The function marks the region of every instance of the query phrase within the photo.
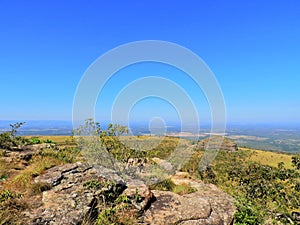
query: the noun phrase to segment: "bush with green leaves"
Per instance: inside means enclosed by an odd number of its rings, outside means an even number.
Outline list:
[[[242,198],[237,198],[236,207],[237,205],[237,211],[234,215],[234,224],[239,225],[259,225],[263,223],[262,218],[260,215],[261,208],[254,204],[246,198],[240,197]]]
[[[9,132],[4,132],[0,134],[0,147],[1,149],[5,149],[9,150],[20,146],[28,143],[28,140],[25,138],[18,136],[14,136]]]
[[[37,137],[31,137],[29,140],[30,143],[33,144],[39,144],[43,142]]]
[[[1,133],[0,136],[0,148],[3,149],[12,149],[21,145],[23,145],[27,143],[28,141],[27,139],[19,136],[16,136],[17,130],[26,122],[19,122],[21,123],[10,124],[11,128],[11,131]]]
[[[109,124],[106,130],[102,129],[99,122],[96,122],[92,119],[87,119],[84,124],[80,126],[72,132],[82,154],[89,163],[101,165],[105,167],[114,169],[117,161],[125,163],[127,162],[129,158],[138,158],[145,157],[146,153],[142,151],[137,151],[128,147],[123,143],[119,140],[119,136],[127,132],[127,127],[116,124]]]
[[[88,189],[100,189],[101,186],[100,185],[99,181],[93,180],[87,180],[89,181],[86,181],[83,183],[83,187],[86,187]]]
[[[300,193],[298,193],[292,188],[300,177],[298,172],[291,169],[287,169],[283,167],[279,168],[262,165],[261,164],[248,162],[242,163],[241,163],[240,159],[238,163],[231,163],[231,165],[226,167],[225,166],[216,169],[217,173],[223,178],[218,181],[220,186],[230,185],[234,186],[230,192],[236,197],[246,198],[247,202],[240,202],[237,213],[240,216],[234,217],[242,224],[259,224],[263,221],[270,219],[284,223],[288,221],[294,221],[291,213],[299,208],[300,204]],[[254,218],[256,221],[248,222]],[[275,216],[277,215],[282,215],[279,217]]]
[[[0,181],[5,181],[8,177],[6,174],[0,174]]]
[[[50,139],[47,139],[43,141],[43,143],[54,144],[56,143],[54,141]]]

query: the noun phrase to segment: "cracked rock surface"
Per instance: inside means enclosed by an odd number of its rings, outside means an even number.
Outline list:
[[[153,224],[180,224],[211,225],[218,224],[222,225],[231,224],[233,219],[232,215],[233,215],[235,211],[235,207],[233,205],[233,201],[226,196],[220,192],[221,193],[213,193],[217,195],[215,196],[206,195],[207,191],[203,193],[200,191],[194,193],[188,194],[181,196],[171,192],[165,191],[155,191],[154,189],[153,193],[156,198],[156,201],[152,203],[149,209],[145,213],[144,217],[144,221]]]
[[[49,190],[42,192],[42,206],[25,213],[25,216],[29,217],[29,224],[34,225],[50,224],[53,225],[61,225],[82,224],[85,220],[89,220],[92,218],[96,218],[98,214],[105,206],[99,199],[103,197],[103,193],[116,192],[120,194],[126,189],[124,193],[130,198],[137,189],[141,196],[143,201],[136,205],[137,210],[143,210],[144,208],[152,198],[152,194],[150,190],[145,184],[138,181],[131,180],[127,185],[117,173],[117,172],[100,166],[94,167],[84,163],[78,162],[76,163],[63,165],[54,167],[48,170],[43,174],[35,178],[35,183],[48,184],[49,186]],[[92,180],[96,181],[101,184],[112,182],[116,185],[116,189],[112,190],[113,187],[108,185],[99,189],[88,188],[83,185],[86,181],[90,181]]]
[[[105,178],[105,174],[101,174],[98,170],[86,164],[78,162],[78,163],[62,165],[50,169],[44,174],[35,179],[35,183],[45,183],[50,185],[50,190],[44,191],[42,195],[42,206],[32,211],[27,213],[30,218],[30,224],[70,224],[80,224],[87,217],[97,213],[98,202],[97,200],[101,191],[102,190],[89,189],[83,186],[84,181],[95,180],[103,183],[111,180]],[[125,184],[120,178],[113,181],[120,187],[120,192],[125,189]],[[103,170],[104,173],[108,171]]]
[[[193,193],[180,196],[181,195],[166,191],[158,191],[154,190],[152,191],[156,199],[151,205],[144,215],[144,221],[150,224],[167,224],[202,225],[228,225],[233,223],[233,215],[236,209],[233,198],[222,191],[212,184],[206,184],[200,181],[186,178],[189,174],[180,172],[170,178],[176,184],[187,184],[198,190]]]
[[[118,188],[118,193],[126,195],[132,199],[137,192],[141,195],[142,201],[134,206],[141,216],[139,220],[139,224],[208,224],[212,225],[223,224],[231,224],[235,210],[233,198],[229,196],[215,186],[210,184],[205,184],[201,181],[184,178],[185,174],[174,175],[172,179],[176,184],[183,183],[187,183],[199,191],[181,196],[171,192],[165,191],[150,190],[148,186],[139,180],[130,179],[125,182],[116,171],[98,166],[94,167],[84,163],[78,162],[76,163],[57,166],[48,170],[43,174],[35,178],[34,182],[48,185],[48,190],[42,192],[41,205],[25,213],[28,220],[27,224],[34,225],[44,224],[61,225],[83,224],[87,217],[92,217],[96,218],[99,212],[105,207],[99,199],[104,188],[96,189],[91,189],[84,187],[83,183],[90,180],[95,180],[101,183],[110,182],[114,182]]]

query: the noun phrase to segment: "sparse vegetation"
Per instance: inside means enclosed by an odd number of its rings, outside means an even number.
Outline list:
[[[95,180],[88,180],[83,183],[83,187],[89,189],[100,190],[100,196],[98,200],[102,202],[105,207],[102,208],[96,218],[86,218],[86,223],[92,223],[96,225],[109,224],[136,224],[136,211],[131,203],[132,201],[136,201],[136,199],[131,200],[125,195],[121,194],[124,189],[124,187],[116,184],[112,182],[102,182]]]
[[[233,152],[220,151],[216,159],[209,169],[209,175],[205,172],[206,175],[196,169],[201,158],[199,158],[201,150],[195,152],[189,163],[185,166],[184,170],[189,172],[208,183],[214,183],[226,192],[233,196],[236,200],[238,210],[235,215],[235,224],[263,224],[267,221],[274,223],[293,224],[297,224],[292,215],[293,212],[298,212],[300,204],[300,193],[296,191],[298,182],[300,181],[300,173],[294,169],[284,167],[285,163],[277,161],[277,167],[266,165],[251,161],[251,156],[257,153],[250,150]],[[274,159],[277,153],[274,153]]]
[[[299,213],[300,203],[300,159],[299,155],[284,154],[243,148],[236,152],[220,151],[214,162],[203,171],[199,171],[199,163],[204,153],[203,148],[195,149],[190,161],[182,167],[182,171],[188,172],[192,176],[209,183],[213,183],[231,195],[236,199],[237,212],[234,216],[235,224],[297,224],[293,214]],[[0,224],[17,224],[21,221],[20,212],[30,206],[30,197],[39,195],[50,188],[48,184],[32,182],[34,178],[53,166],[74,162],[82,159],[81,152],[73,138],[65,136],[53,137],[18,137],[15,132],[5,132],[0,135],[0,182]],[[102,190],[102,196],[99,200],[104,202],[105,206],[96,217],[90,220],[95,224],[132,224],[137,223],[137,213],[131,203],[140,201],[140,196],[138,192],[132,200],[121,193],[121,188],[113,183],[96,180],[88,180],[83,183],[84,188],[95,190]],[[125,127],[112,125],[105,131],[100,129],[100,125],[90,120],[87,125],[95,129],[97,137],[106,152],[110,154],[114,160],[126,162],[131,158],[148,158],[157,157],[163,159],[168,158],[178,143],[178,138],[165,137],[154,149],[146,151],[142,149],[135,150],[124,144],[126,138],[130,141],[130,137],[118,137],[119,134],[126,131]],[[11,162],[4,160],[10,153],[11,149],[24,145],[36,144],[49,143],[49,148],[38,150],[26,164],[22,166],[18,161]],[[194,192],[195,189],[186,184],[176,185],[170,178],[151,186],[152,189],[170,191],[182,195]],[[151,146],[153,142],[157,143],[157,137],[139,137],[143,144]],[[53,142],[59,143],[54,147]],[[186,146],[192,144],[187,141]]]
[[[4,132],[0,134],[0,146],[1,150],[0,155],[0,224],[21,224],[22,220],[20,212],[30,207],[30,198],[33,196],[39,195],[50,188],[48,183],[37,183],[33,182],[33,178],[39,175],[49,168],[66,163],[77,161],[80,157],[80,151],[75,147],[66,147],[62,146],[58,148],[54,146],[54,142],[48,138],[42,141],[39,137],[23,137],[17,136],[17,129],[21,127],[24,123],[19,123],[15,124],[11,124],[12,130],[9,132]],[[11,160],[5,160],[16,150],[21,153],[23,147],[35,144],[41,144],[43,143],[47,143],[50,145],[47,148],[43,148],[37,151],[25,162],[18,158],[11,158]]]
[[[27,208],[28,207],[28,203],[24,200],[23,195],[18,193],[14,191],[9,190],[5,189],[7,190],[1,190],[0,193],[0,223],[1,225],[8,224],[19,224],[20,216],[19,212]]]
[[[86,187],[88,189],[100,189],[100,183],[98,181],[94,180],[87,180],[89,181],[85,181],[83,184],[83,187]]]

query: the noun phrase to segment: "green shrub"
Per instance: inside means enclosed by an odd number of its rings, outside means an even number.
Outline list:
[[[3,149],[8,149],[8,150],[12,149],[21,145],[24,145],[28,143],[28,140],[25,138],[18,136],[17,137],[13,136],[10,132],[4,132],[0,134],[0,148]]]
[[[43,142],[37,137],[33,137],[29,139],[30,144],[39,144]]]
[[[262,219],[259,212],[260,210],[257,206],[252,204],[252,202],[247,200],[248,199],[239,198],[237,202],[237,210],[235,214],[234,215],[234,224],[239,225],[258,225],[262,224]]]
[[[66,148],[60,149],[57,151],[55,151],[55,154],[54,154],[56,158],[64,162],[70,163],[75,162],[76,158],[78,157],[80,153],[78,149],[73,147],[68,147]]]
[[[0,181],[3,181],[7,179],[7,175],[5,174],[1,174],[0,177]]]
[[[4,132],[0,134],[0,148],[5,149],[11,149],[20,145],[26,144],[28,141],[27,139],[19,136],[16,136],[17,130],[26,122],[22,122],[20,123],[10,124],[11,128],[11,131],[9,132]]]
[[[10,132],[4,132],[0,134],[0,148],[5,149],[11,149],[13,147],[17,146],[14,140],[14,137],[12,136]]]
[[[55,144],[55,142],[53,140],[47,139],[42,142],[44,143]]]
[[[297,182],[295,185],[295,190],[298,192],[300,192],[300,182]]]
[[[298,156],[293,156],[292,159],[292,163],[293,167],[294,167],[299,170],[300,170],[300,156],[296,155]]]
[[[83,183],[83,187],[86,187],[88,189],[100,189],[100,187],[101,187],[99,182],[95,180],[88,180],[90,181],[86,181]]]

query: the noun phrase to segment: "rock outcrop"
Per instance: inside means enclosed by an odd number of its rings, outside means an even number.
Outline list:
[[[227,151],[237,151],[238,149],[238,148],[237,144],[233,141],[229,139],[220,137],[221,136],[211,136],[213,137],[203,139],[203,140],[198,141],[198,147],[202,149],[206,149],[208,146],[210,149],[214,149],[214,148]],[[221,146],[220,144],[221,141]],[[209,147],[208,145],[209,142]]]
[[[77,162],[78,163],[64,165],[55,167],[48,170],[43,174],[35,178],[36,184],[47,184],[47,189],[42,193],[41,206],[25,213],[30,225],[47,224],[60,225],[69,224],[80,224],[87,221],[92,221],[105,206],[102,200],[106,193],[113,192],[125,195],[130,199],[135,198],[138,192],[140,201],[136,202],[132,201],[136,209],[140,216],[139,223],[144,224],[230,224],[235,210],[232,198],[217,188],[213,185],[207,184],[188,178],[183,178],[187,175],[182,173],[172,177],[173,183],[185,183],[197,189],[199,191],[181,196],[171,192],[151,190],[142,181],[133,179],[123,180],[116,171],[98,166],[94,167],[85,163]],[[85,185],[91,180],[96,182],[101,186],[95,189]]]
[[[73,164],[68,164],[52,168],[42,175],[35,178],[35,183],[44,185],[47,184],[49,190],[44,191],[42,195],[42,206],[26,213],[26,216],[29,217],[29,224],[35,225],[40,224],[52,224],[63,225],[80,224],[84,221],[91,221],[96,218],[98,214],[105,206],[105,196],[109,194],[119,195],[126,189],[125,193],[129,198],[134,198],[134,194],[138,192],[141,199],[138,203],[135,203],[137,210],[143,210],[151,200],[152,196],[152,193],[146,185],[136,180],[129,180],[126,185],[120,176],[113,170],[105,168],[99,166],[95,167],[89,165],[85,163],[78,162]]]
[[[212,184],[206,184],[200,181],[189,178],[188,173],[178,172],[177,174],[171,177],[171,179],[176,185],[185,184],[196,189],[197,191],[193,193],[187,194],[181,196],[171,192],[165,191],[159,191],[153,190],[153,193],[156,199],[145,213],[144,217],[144,221],[153,224],[164,224],[207,225],[218,224],[222,225],[231,224],[233,220],[233,215],[236,209],[234,205],[234,199],[222,191]]]
[[[29,161],[32,157],[35,154],[39,151],[43,149],[48,149],[52,148],[57,149],[57,148],[54,144],[42,143],[43,144],[26,145],[21,147],[15,148],[8,150],[3,150],[5,151],[4,156],[2,159],[9,163],[16,162],[18,162]]]
[[[227,225],[232,223],[232,216],[235,211],[235,209],[233,205],[233,201],[219,191],[215,192],[211,191],[202,192],[200,191],[185,195],[181,196],[171,192],[165,191],[155,191],[154,189],[153,193],[157,200],[151,204],[150,209],[145,212],[144,221],[153,224],[159,224],[163,225],[170,224],[188,224],[207,225],[218,224]]]

